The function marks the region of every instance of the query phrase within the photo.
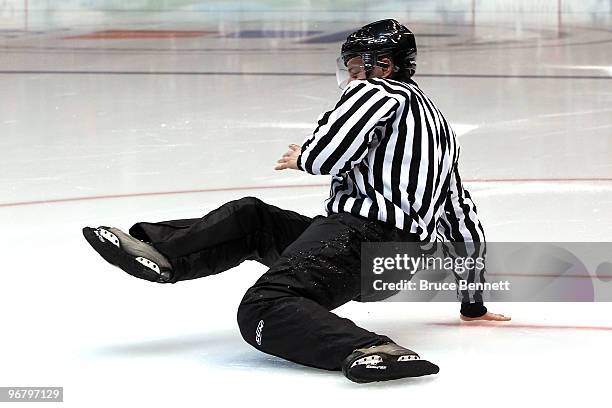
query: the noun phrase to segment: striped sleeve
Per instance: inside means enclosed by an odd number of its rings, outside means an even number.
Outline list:
[[[319,121],[316,130],[302,145],[302,151],[297,161],[298,168],[311,174],[322,174],[339,175],[347,172],[363,160],[373,139],[376,129],[384,126],[387,121],[394,115],[399,102],[381,89],[368,81],[353,81],[343,93],[340,100],[333,109],[325,113]]]
[[[438,232],[445,241],[462,243],[454,247],[457,253],[452,255],[464,257],[468,256],[473,258],[486,256],[486,242],[483,227],[477,215],[476,207],[469,193],[462,185],[457,163],[456,163],[450,177],[450,186],[440,221]],[[470,283],[485,282],[485,268],[474,268],[461,275],[455,274],[455,280],[466,280]],[[460,292],[460,298],[463,303],[483,303],[482,291],[476,290],[470,290]]]

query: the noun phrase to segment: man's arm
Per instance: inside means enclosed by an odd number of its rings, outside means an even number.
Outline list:
[[[440,222],[438,232],[447,241],[461,243],[456,246],[459,256],[480,257],[484,258],[486,251],[486,242],[483,227],[477,215],[476,207],[469,193],[462,185],[457,163],[456,161],[450,180],[449,190]],[[482,290],[467,290],[460,293],[461,303],[461,319],[466,320],[511,320],[505,316],[488,312],[482,301]],[[461,275],[454,273],[456,281],[463,280],[476,283],[484,282],[485,269],[476,267]]]
[[[322,174],[337,175],[345,173],[363,160],[373,139],[376,127],[384,127],[387,120],[393,116],[399,103],[395,98],[390,97],[378,87],[366,81],[354,81],[345,90],[336,106],[322,116],[314,133],[306,139],[301,148],[296,145],[290,145],[290,150],[278,162],[276,169],[294,168],[313,174]]]

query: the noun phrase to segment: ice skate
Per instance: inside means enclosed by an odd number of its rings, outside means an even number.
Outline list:
[[[105,260],[113,265],[118,267],[129,274],[138,278],[154,282],[165,283],[171,279],[172,273],[172,269],[170,264],[166,257],[160,253],[151,245],[133,237],[116,228],[111,228],[102,226],[97,228],[87,227],[83,228],[83,235],[89,243]]]
[[[393,380],[408,377],[417,377],[439,373],[439,367],[431,362],[420,359],[419,355],[413,351],[400,346],[394,343],[387,343],[385,344],[356,350],[345,359],[342,365],[342,370],[345,376],[352,381],[359,383]]]

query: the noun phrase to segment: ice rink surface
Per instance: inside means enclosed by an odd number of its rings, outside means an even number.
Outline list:
[[[612,18],[610,1],[244,1],[142,1],[130,7],[117,1],[0,1],[0,247],[2,270],[0,289],[0,386],[64,386],[65,407],[345,406],[468,407],[477,406],[609,406],[612,327],[610,303],[490,303],[489,310],[513,316],[508,324],[466,324],[459,321],[457,303],[349,303],[336,312],[415,350],[441,367],[439,376],[371,385],[352,384],[339,373],[302,367],[258,352],[241,339],[235,319],[236,309],[245,290],[267,269],[253,261],[213,277],[166,286],[137,280],[103,262],[81,237],[82,226],[112,225],[127,229],[133,222],[198,217],[230,200],[249,195],[309,215],[321,214],[329,179],[296,172],[274,172],[273,165],[289,143],[301,143],[314,127],[317,116],[332,106],[339,94],[334,77],[335,60],[343,37],[359,26],[383,18],[396,18],[414,30],[419,48],[416,81],[453,123],[462,145],[461,171],[476,203],[489,241],[612,241]]]

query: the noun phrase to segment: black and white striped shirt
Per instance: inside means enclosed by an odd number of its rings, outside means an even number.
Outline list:
[[[451,241],[484,241],[484,233],[469,193],[462,186],[458,168],[459,147],[454,132],[440,111],[414,82],[405,83],[387,79],[353,80],[345,90],[336,106],[322,116],[314,133],[302,144],[302,152],[297,161],[298,168],[312,174],[332,174],[330,196],[325,203],[328,214],[346,212],[392,224],[398,228],[418,234],[422,241],[432,241],[438,238]]]
[[[298,168],[312,174],[332,174],[330,196],[325,203],[327,214],[346,212],[392,224],[398,228],[417,234],[422,241],[485,242],[484,232],[469,192],[463,188],[458,169],[459,148],[454,131],[435,105],[413,81],[407,83],[380,79],[356,80],[350,83],[333,109],[323,114],[313,135],[306,139],[297,162]],[[480,272],[468,279],[473,282],[483,280]]]

